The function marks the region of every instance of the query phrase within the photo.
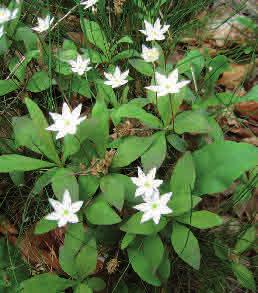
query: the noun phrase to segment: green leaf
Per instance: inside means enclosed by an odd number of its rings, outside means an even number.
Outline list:
[[[22,293],[29,293],[33,292],[42,293],[48,292],[49,293],[55,293],[63,291],[67,288],[72,286],[74,285],[74,281],[73,281],[58,277],[56,274],[50,273],[45,273],[33,277],[21,283]]]
[[[151,220],[147,222],[143,223],[141,223],[141,219],[143,214],[139,212],[130,217],[120,228],[122,231],[133,234],[148,235],[154,234],[160,231],[166,226],[167,222],[166,218],[162,217],[160,221],[157,225]]]
[[[180,258],[194,268],[198,270],[200,266],[200,258],[201,258],[199,245],[198,241],[194,235],[190,230],[189,228],[176,222],[173,223],[173,228],[171,236],[171,242],[174,249]]]
[[[18,81],[10,80],[10,79],[8,80],[0,80],[0,96],[3,96],[18,89],[19,87],[19,85]]]
[[[119,146],[117,152],[114,157],[112,163],[112,167],[123,167],[128,165],[134,161],[142,155],[149,147],[152,143],[153,141],[153,137],[138,137],[130,136],[132,137],[125,138]]]
[[[124,118],[135,118],[142,122],[143,124],[152,128],[161,128],[162,124],[158,118],[151,114],[147,112],[139,106],[134,104],[128,103],[130,104],[126,104],[122,105],[112,113],[112,118],[115,124],[119,124],[123,117]]]
[[[240,254],[241,254],[247,250],[253,243],[256,239],[256,230],[255,225],[254,225],[250,227],[245,231],[244,232],[238,240],[235,246],[234,251],[235,253]]]
[[[97,249],[95,237],[94,239],[92,235],[89,235],[86,239],[84,243],[86,243],[80,250],[76,256],[75,261],[76,267],[79,274],[80,278],[84,278],[91,273],[92,273],[96,270],[97,260]]]
[[[100,182],[100,187],[103,193],[103,197],[105,201],[106,201],[118,209],[118,210],[122,210],[124,202],[124,198],[125,194],[124,186],[120,180],[120,176],[116,176],[116,174],[111,174],[102,178]]]
[[[79,178],[79,188],[80,200],[86,200],[90,198],[94,195],[98,188],[100,179],[96,176],[90,175],[81,175]]]
[[[242,286],[255,292],[256,288],[254,277],[251,271],[245,267],[245,266],[240,263],[232,263],[232,269],[238,281]]]
[[[110,103],[114,106],[112,107],[117,107],[118,105],[118,103],[116,95],[112,87],[107,85],[105,85],[103,81],[97,81],[96,83],[98,94],[98,96],[103,97],[107,103]]]
[[[19,155],[13,154],[9,155],[4,155],[0,156],[0,173],[5,173],[23,171],[30,171],[39,169],[48,168],[55,166],[55,164],[45,161]]]
[[[85,53],[84,55],[90,59],[91,63],[98,63],[96,64],[104,63],[108,62],[108,60],[106,56],[98,52],[97,51],[90,48],[86,48],[88,49],[84,49],[82,50],[86,52]]]
[[[15,185],[18,187],[24,185],[25,180],[23,179],[25,179],[24,176],[24,172],[12,172],[8,174],[10,175],[10,177]]]
[[[89,137],[96,145],[98,153],[101,157],[104,157],[106,151],[109,135],[109,113],[106,105],[103,98],[103,101],[97,100],[92,110],[92,115],[93,119],[95,118],[98,122],[98,128],[94,130],[92,134]]]
[[[15,142],[16,146],[19,147],[26,147],[31,150],[35,152],[40,154],[44,154],[43,149],[41,152],[41,137],[39,136],[37,131],[34,126],[33,122],[29,117],[25,116],[20,116],[22,117],[13,117],[12,120],[12,124],[14,132]]]
[[[191,50],[191,51],[187,53],[187,54],[183,59],[178,62],[177,66],[181,74],[184,73],[190,78],[192,78],[192,73],[193,71],[196,80],[198,80],[200,76],[202,70],[205,64],[205,61],[203,55],[197,50]]]
[[[51,168],[53,169],[48,170],[41,175],[36,181],[32,189],[30,194],[34,196],[39,194],[45,186],[46,186],[51,183],[51,180],[55,173],[58,169],[56,168]]]
[[[75,176],[74,175],[73,171],[66,168],[59,168],[54,175],[51,180],[52,182],[52,186],[55,196],[61,201],[62,201],[65,190],[68,190],[70,194],[72,201],[78,201],[79,197],[79,188],[78,183]]]
[[[178,161],[173,171],[170,182],[170,189],[173,193],[173,195],[169,205],[172,208],[174,216],[184,213],[192,209],[201,199],[191,196],[191,192],[194,186],[196,176],[194,163],[190,152],[186,152]]]
[[[80,149],[80,143],[76,137],[72,135],[66,135],[64,138],[63,153],[63,157],[64,163],[67,159],[67,158],[78,152]]]
[[[241,101],[243,97],[244,101],[251,101],[253,100],[258,102],[258,85],[255,85],[245,96],[240,98],[240,102]]]
[[[194,227],[201,229],[205,229],[210,228],[221,225],[223,222],[222,218],[217,215],[217,214],[207,211],[203,210],[205,211],[195,211],[187,215],[183,215],[179,217],[176,217],[176,220],[183,223],[188,224]]]
[[[75,293],[93,293],[93,290],[85,284],[82,283],[78,285],[75,290]]]
[[[164,246],[158,234],[153,235],[149,236],[148,236],[144,238],[143,243],[143,252],[144,256],[148,261],[150,265],[151,269],[153,273],[156,272],[157,269],[161,263],[164,253]]]
[[[161,166],[166,156],[167,148],[165,134],[165,132],[158,132],[153,135],[153,138],[155,135],[155,138],[152,144],[148,150],[142,155],[141,160],[145,173],[146,172],[155,167],[158,168]]]
[[[60,247],[59,254],[59,262],[62,268],[66,273],[75,278],[79,277],[78,276],[78,269],[75,263],[75,258],[78,253],[85,243],[85,231],[82,223],[78,223],[70,225],[69,225],[65,235],[64,244],[64,245]]]
[[[31,100],[28,98],[26,98],[25,101],[27,107],[35,128],[41,141],[40,149],[47,157],[55,162],[55,163],[59,164],[60,162],[57,151],[55,147],[51,133],[45,129],[49,126],[42,112],[36,103]]]
[[[121,249],[123,250],[129,246],[135,238],[137,236],[134,234],[126,233],[122,240],[121,245]]]
[[[184,111],[176,116],[174,124],[174,128],[176,133],[181,134],[188,132],[189,133],[205,133],[209,132],[211,128],[210,127],[207,119],[205,115],[200,112],[194,111]]]
[[[131,264],[134,271],[139,275],[141,279],[154,286],[160,286],[161,284],[160,280],[154,274],[151,269],[149,264],[146,260],[146,259],[143,255],[143,254],[139,249],[135,248],[129,248],[128,251],[129,260]]]
[[[93,277],[88,279],[87,278],[87,283],[88,287],[89,287],[93,290],[98,292],[99,291],[103,290],[106,286],[106,284],[101,278]]]
[[[227,57],[223,55],[218,55],[212,59],[208,66],[211,70],[209,70],[205,77],[205,83],[207,85],[203,88],[206,88],[206,95],[212,94],[214,92],[215,84],[219,78],[220,75],[229,68],[229,62]]]
[[[86,38],[90,43],[94,45],[98,48],[102,50],[103,53],[107,53],[109,49],[109,45],[105,34],[100,27],[99,24],[93,21],[90,21],[86,19],[82,19],[81,22],[81,26]]]
[[[154,70],[151,64],[144,61],[145,60],[139,59],[132,59],[128,61],[136,70],[144,75],[151,76],[153,75],[154,71]]]
[[[121,219],[110,206],[105,202],[100,200],[95,202],[91,205],[85,210],[85,214],[90,223],[94,224],[95,225],[112,225],[121,222]]]
[[[90,85],[88,81],[88,80],[83,79],[79,79],[73,78],[71,85],[71,90],[74,92],[79,93],[79,94],[88,98],[91,98],[92,94],[91,93]]]
[[[188,147],[187,142],[178,135],[176,134],[171,134],[166,137],[170,145],[176,149],[176,150],[180,152],[184,152],[186,151]]]
[[[44,218],[40,220],[36,225],[34,232],[34,234],[38,235],[46,233],[57,228],[57,222],[55,221],[51,221],[47,220]]]
[[[206,194],[210,194],[223,191],[229,187],[233,181],[240,177],[245,172],[255,167],[258,163],[258,150],[252,145],[227,141],[218,142],[208,145],[193,153],[193,157],[197,175],[195,187],[195,193],[199,195]]]
[[[123,60],[128,59],[134,57],[139,57],[140,54],[135,50],[133,49],[127,49],[129,50],[125,50],[121,52],[120,52],[117,54],[112,58],[112,62],[115,63],[120,60]]]
[[[159,267],[158,268],[158,274],[160,278],[161,278],[163,282],[167,281],[170,276],[171,268],[170,261],[168,257],[168,253],[166,252],[165,251],[163,258],[163,259]]]
[[[26,88],[28,90],[35,93],[41,92],[51,87],[51,80],[49,77],[48,73],[44,71],[35,72],[29,81]]]
[[[28,52],[33,50],[37,50],[38,48],[38,38],[36,33],[33,33],[32,29],[28,27],[24,26],[19,26],[16,31],[14,37],[15,40],[18,41],[23,41],[26,49]]]

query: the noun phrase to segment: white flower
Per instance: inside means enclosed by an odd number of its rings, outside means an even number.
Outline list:
[[[4,34],[4,26],[0,26],[0,40]]]
[[[54,113],[50,113],[51,116],[54,121],[54,124],[53,124],[47,128],[46,129],[50,131],[56,131],[58,132],[56,138],[56,139],[60,139],[68,134],[75,134],[77,129],[77,127],[82,121],[86,119],[86,117],[81,117],[80,119],[81,108],[82,110],[82,104],[78,105],[73,111],[70,110],[68,105],[64,102],[62,109],[62,114]]]
[[[145,26],[145,30],[139,30],[145,35],[147,36],[146,41],[162,40],[166,39],[164,35],[168,30],[170,26],[171,25],[165,25],[162,27],[160,23],[160,20],[159,17],[153,25],[144,19]]]
[[[87,9],[95,5],[98,1],[99,0],[88,0],[84,1],[81,1],[81,5],[84,5],[85,6],[84,9]]]
[[[49,214],[45,217],[48,220],[53,220],[58,221],[58,227],[60,227],[64,226],[68,223],[75,223],[79,222],[78,216],[75,214],[79,211],[83,204],[83,201],[79,201],[72,203],[72,202],[69,191],[67,190],[66,189],[63,195],[63,201],[61,202],[58,201],[53,199],[49,199],[49,201],[54,210],[55,211]]]
[[[53,23],[54,19],[54,17],[52,18],[51,19],[50,15],[48,15],[44,18],[37,17],[39,18],[37,18],[38,22],[38,26],[37,26],[33,28],[32,29],[40,33],[41,33],[48,30],[52,23]]]
[[[127,83],[129,81],[125,78],[127,78],[129,74],[129,70],[126,71],[122,73],[119,67],[116,67],[114,72],[113,74],[104,72],[104,74],[107,80],[104,83],[108,85],[112,86],[112,88],[116,88],[121,86]]]
[[[68,61],[72,68],[71,69],[74,73],[78,73],[78,75],[83,75],[85,71],[86,72],[88,71],[93,67],[89,67],[90,61],[90,59],[85,59],[80,55],[78,55],[76,60],[75,61],[73,60]]]
[[[174,93],[178,93],[182,87],[183,87],[190,83],[190,82],[191,81],[185,80],[178,82],[179,74],[178,76],[178,71],[179,70],[175,69],[168,76],[168,77],[157,72],[155,74],[155,78],[157,85],[152,85],[145,88],[148,89],[152,91],[157,92],[157,96],[164,96],[168,94]]]
[[[151,198],[146,198],[144,203],[135,206],[134,208],[142,212],[143,212],[143,217],[142,215],[141,223],[143,223],[151,219],[157,224],[159,223],[161,216],[161,215],[166,214],[172,213],[172,209],[170,209],[167,205],[167,204],[170,199],[172,195],[172,192],[167,193],[161,196],[160,197],[159,191],[156,191]]]
[[[144,45],[142,45],[142,52],[141,57],[147,62],[154,62],[158,60],[159,58],[160,52],[159,54],[159,49],[155,47],[151,48],[149,48]]]
[[[3,24],[16,18],[19,10],[17,9],[16,9],[12,11],[10,9],[3,7],[1,8],[0,9],[0,24]]]
[[[138,167],[138,177],[132,177],[131,179],[132,181],[137,187],[135,194],[136,197],[141,196],[145,197],[143,198],[148,198],[152,196],[152,194],[158,191],[158,187],[162,184],[163,180],[155,180],[156,170],[156,168],[151,169],[146,176],[145,174],[144,174],[140,167]]]

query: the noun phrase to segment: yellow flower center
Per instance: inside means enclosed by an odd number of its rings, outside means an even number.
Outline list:
[[[153,203],[151,207],[153,208],[151,209],[157,209],[158,208],[158,204],[157,203]]]
[[[68,216],[69,215],[69,211],[68,210],[64,210],[63,213],[64,216]]]

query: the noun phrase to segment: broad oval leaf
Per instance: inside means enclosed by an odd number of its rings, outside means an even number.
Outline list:
[[[162,217],[160,221],[157,225],[151,220],[147,222],[143,223],[141,223],[141,219],[143,214],[139,212],[130,217],[120,228],[123,231],[128,233],[144,235],[149,235],[154,234],[160,231],[166,226],[167,222],[166,218]]]
[[[87,207],[85,211],[85,214],[90,223],[94,224],[95,225],[112,225],[121,222],[121,219],[109,205],[108,203],[99,200],[99,201],[94,202],[91,206]]]
[[[223,222],[222,218],[216,214],[208,211],[195,211],[189,214],[180,216],[181,217],[176,217],[176,220],[183,223],[188,224],[194,227],[201,229],[206,229],[221,225]]]
[[[211,128],[207,119],[205,115],[200,112],[194,111],[184,111],[176,116],[174,124],[174,128],[176,133],[180,134],[187,133],[208,133],[211,129]]]
[[[217,142],[206,146],[199,150],[194,152],[193,155],[194,162],[196,169],[196,175],[195,193],[199,195],[210,194],[223,191],[229,187],[233,181],[240,177],[245,172],[255,167],[258,163],[258,151],[256,147],[245,143],[239,143],[227,141]]]
[[[194,268],[198,270],[200,266],[200,258],[201,258],[199,245],[198,241],[194,235],[190,230],[190,229],[185,226],[176,222],[173,224],[173,228],[171,236],[171,242],[174,249],[180,258]]]
[[[153,141],[153,137],[138,137],[130,136],[132,137],[125,138],[119,146],[117,152],[114,157],[112,163],[112,167],[123,167],[128,165],[134,161],[142,155],[148,148],[152,143]]]

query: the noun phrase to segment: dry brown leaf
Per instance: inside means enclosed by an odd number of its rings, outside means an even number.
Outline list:
[[[240,116],[250,118],[256,121],[258,121],[258,102],[254,101],[247,101],[249,102],[244,102],[236,104],[235,107],[235,112]]]
[[[233,89],[237,87],[242,83],[246,76],[251,70],[253,66],[254,65],[248,64],[241,65],[239,64],[231,64],[231,68],[227,71],[224,72],[222,76],[218,81],[217,83],[224,86],[228,89]]]

